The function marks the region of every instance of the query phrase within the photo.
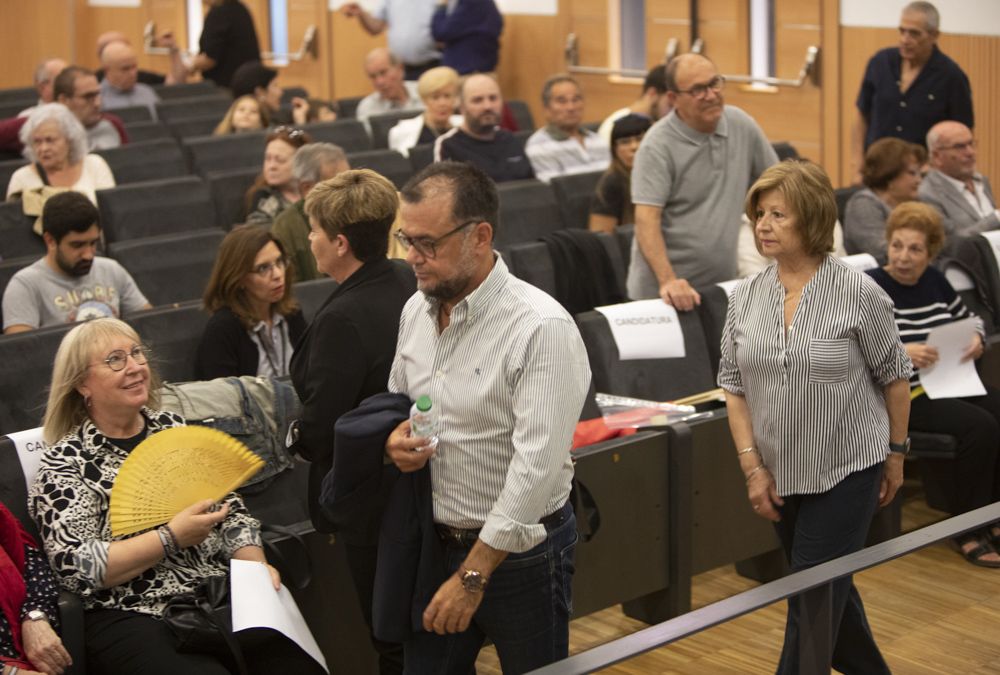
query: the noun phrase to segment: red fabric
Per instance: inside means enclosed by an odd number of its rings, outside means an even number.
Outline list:
[[[10,626],[17,655],[24,661],[7,661],[8,664],[34,670],[34,667],[25,659],[21,638],[20,614],[26,595],[26,588],[23,576],[25,561],[25,547],[38,547],[33,539],[24,529],[18,519],[0,502],[0,607]]]
[[[104,112],[102,114],[102,118],[108,120],[114,126],[120,137],[122,145],[125,145],[129,143],[129,138],[123,122],[119,117],[111,113]]]
[[[520,130],[512,111],[505,101],[502,108],[502,113],[500,125],[501,128],[511,132],[515,132]]]
[[[578,422],[573,437],[572,449],[576,449],[597,443],[612,438],[633,434],[638,430],[634,428],[611,429],[607,425],[602,417]]]
[[[27,117],[16,117],[7,119],[0,120],[0,151],[14,153],[21,153],[23,149],[23,145],[20,141],[19,136],[20,129],[27,122]]]

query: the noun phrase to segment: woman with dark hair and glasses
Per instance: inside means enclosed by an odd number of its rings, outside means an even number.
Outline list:
[[[99,675],[114,673],[225,675],[235,666],[226,654],[180,653],[174,635],[162,618],[167,603],[178,595],[192,591],[207,578],[228,575],[231,558],[267,564],[262,546],[259,522],[249,514],[236,492],[221,498],[218,510],[209,499],[197,502],[177,513],[168,523],[130,536],[112,535],[109,513],[111,491],[122,463],[146,437],[185,422],[175,413],[158,410],[160,382],[137,332],[119,319],[103,318],[81,323],[65,335],[57,351],[44,423],[44,437],[48,445],[28,497],[28,508],[38,527],[49,562],[62,587],[79,596],[84,608],[87,673]],[[268,631],[254,634],[236,633],[251,673],[316,673],[320,668],[280,633]],[[275,590],[281,584],[278,571],[267,565]]]
[[[300,199],[299,186],[292,173],[292,160],[297,149],[312,141],[311,137],[302,130],[281,125],[267,134],[262,170],[246,194],[247,224],[270,225],[276,216]]]
[[[292,278],[288,273],[288,260],[280,241],[264,228],[252,225],[235,227],[222,241],[203,299],[204,308],[212,314],[198,347],[196,359],[196,376],[201,379],[231,376],[252,375],[282,377],[288,374],[294,346],[305,329],[305,321],[292,294]]]

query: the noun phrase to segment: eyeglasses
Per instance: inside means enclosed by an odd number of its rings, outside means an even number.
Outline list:
[[[148,361],[149,349],[144,345],[135,345],[127,352],[124,350],[115,350],[109,353],[107,357],[102,361],[113,371],[118,372],[123,370],[126,366],[129,355],[137,365],[145,365]]]
[[[259,276],[264,277],[270,276],[275,269],[282,271],[286,269],[288,262],[286,257],[282,256],[272,262],[267,263],[263,263],[252,268],[251,272]]]
[[[936,150],[945,151],[956,151],[961,152],[970,149],[976,149],[976,143],[974,139],[966,142],[958,143],[946,146],[939,146]]]
[[[436,258],[436,247],[441,241],[467,227],[483,221],[480,219],[465,222],[461,224],[437,238],[422,237],[412,238],[402,232],[401,230],[394,233],[395,237],[405,250],[409,250],[411,246],[423,257],[428,259],[432,259]]]
[[[696,85],[687,90],[674,90],[678,94],[688,94],[697,99],[702,99],[706,97],[709,91],[715,93],[719,93],[725,88],[725,79],[722,75],[718,75],[707,83]]]

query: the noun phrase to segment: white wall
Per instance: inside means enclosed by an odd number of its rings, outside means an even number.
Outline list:
[[[1000,0],[933,0],[941,16],[941,32],[956,34],[991,35],[1000,36]],[[848,26],[898,28],[901,10],[909,0],[841,0],[841,25]]]

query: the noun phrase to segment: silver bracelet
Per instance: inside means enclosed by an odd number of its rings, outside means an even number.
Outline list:
[[[757,449],[752,445],[748,447],[740,450],[737,453],[738,457],[748,453],[753,452]]]
[[[749,472],[746,476],[746,483],[748,484],[750,479],[759,471],[767,469],[763,462]]]
[[[168,526],[159,526],[156,531],[159,537],[162,546],[166,555],[171,555],[178,552],[176,542]]]

